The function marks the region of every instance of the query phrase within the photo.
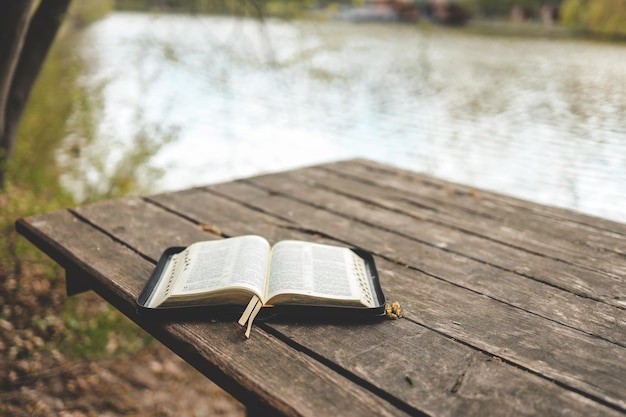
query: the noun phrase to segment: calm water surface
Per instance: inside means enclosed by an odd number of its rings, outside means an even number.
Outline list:
[[[322,162],[354,157],[365,157],[469,185],[626,222],[626,46],[571,40],[528,39],[485,37],[417,26],[267,21],[263,24],[252,20],[218,17],[156,16],[145,14],[114,13],[86,33],[82,54],[98,64],[85,82],[102,85],[105,110],[99,129],[122,141],[140,121],[178,130],[177,139],[162,148],[151,163],[167,170],[156,190],[171,190]]]

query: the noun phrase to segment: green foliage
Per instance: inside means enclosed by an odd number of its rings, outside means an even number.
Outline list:
[[[195,14],[200,13],[245,15],[253,13],[256,8],[265,6],[265,1],[219,0],[115,0],[115,9],[120,10],[146,11],[155,12],[164,12],[187,13]]]
[[[578,27],[582,26],[583,22],[587,20],[585,16],[585,9],[583,3],[584,0],[565,0],[560,9],[561,19],[562,24],[569,27]]]
[[[508,1],[496,0],[459,0],[457,3],[474,15],[480,15],[490,17],[508,14],[510,7]]]
[[[71,356],[89,359],[99,359],[116,354],[133,354],[154,342],[154,339],[109,305],[94,299],[88,304],[75,298],[70,298],[64,305],[62,316],[64,325],[67,331],[58,343],[58,347]],[[87,298],[91,295],[83,295]]]
[[[98,20],[106,16],[113,8],[114,4],[114,0],[74,0],[71,4],[69,13],[73,24],[79,27],[85,27]]]
[[[63,93],[70,90],[75,82],[79,70],[77,61],[70,57],[63,59],[67,54],[63,46],[57,43],[53,47],[44,65],[32,92],[18,131],[16,145],[12,157],[7,166],[7,180],[17,186],[26,187],[35,191],[43,191],[56,194],[63,194],[63,192],[54,180],[59,175],[55,160],[55,151],[59,146],[65,135],[65,122],[72,112],[73,104],[70,95]]]
[[[115,0],[115,9],[124,10],[202,14],[220,14],[255,17],[275,16],[299,17],[307,8],[317,5],[324,6],[337,3],[350,4],[362,3],[362,0],[318,1],[314,0]]]
[[[543,0],[457,0],[457,3],[465,9],[475,15],[489,17],[508,17],[513,6],[518,6],[527,11],[535,15],[538,14],[541,7],[547,1]],[[550,2],[546,3],[556,3],[556,1]]]
[[[626,35],[626,0],[596,0],[590,2],[588,10],[589,28],[592,31],[605,34],[615,34]]]
[[[304,11],[307,7],[307,2],[303,1],[290,1],[280,0],[278,1],[271,1],[265,2],[264,9],[263,13],[272,16],[280,16],[292,18],[298,17],[302,15]]]
[[[593,33],[612,36],[626,36],[626,0],[565,0],[561,7],[562,23],[566,26],[585,29]]]

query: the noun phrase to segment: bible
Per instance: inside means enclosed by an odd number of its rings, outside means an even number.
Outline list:
[[[367,252],[359,249],[293,240],[284,240],[271,247],[269,242],[261,236],[247,235],[219,240],[197,242],[185,247],[168,248],[163,254],[137,301],[140,306],[151,309],[232,304],[246,306],[239,322],[243,326],[247,325],[246,336],[249,337],[252,322],[262,307],[297,306],[308,308],[342,308],[359,315],[384,315],[385,301],[373,257]]]

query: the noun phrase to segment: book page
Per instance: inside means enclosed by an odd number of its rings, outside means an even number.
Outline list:
[[[259,236],[242,236],[216,241],[199,242],[192,245],[178,256],[184,257],[179,260],[181,266],[174,281],[171,296],[176,297],[184,295],[190,295],[228,288],[237,287],[248,288],[261,297],[264,291],[270,248],[269,243],[263,238]]]
[[[355,255],[362,263],[362,259],[357,256],[348,248],[297,241],[283,241],[274,246],[271,257],[270,276],[268,281],[267,296],[268,300],[283,294],[295,294],[331,300],[353,300],[362,304],[368,305],[363,301],[365,297],[354,271]]]

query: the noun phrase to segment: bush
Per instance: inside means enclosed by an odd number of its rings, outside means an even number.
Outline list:
[[[593,33],[611,36],[626,36],[626,0],[565,0],[561,7],[562,24],[571,27],[581,28]]]

